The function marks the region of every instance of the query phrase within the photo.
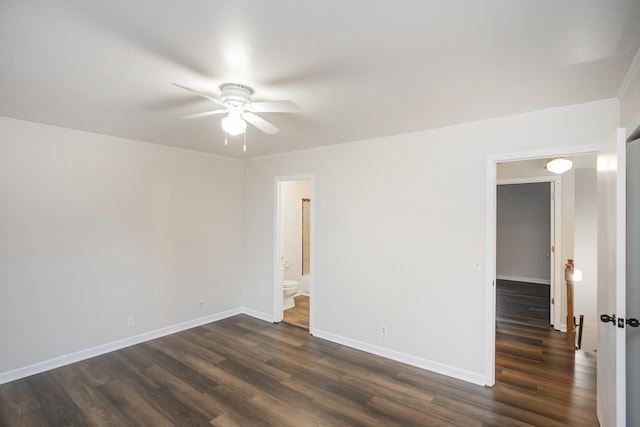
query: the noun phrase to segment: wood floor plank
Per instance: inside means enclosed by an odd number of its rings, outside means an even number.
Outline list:
[[[41,413],[50,425],[89,425],[90,423],[84,413],[63,390],[57,385],[52,376],[45,373],[40,373],[25,379],[34,396],[39,402]]]
[[[313,403],[308,400],[294,400],[284,399],[280,396],[265,393],[251,399],[251,404],[263,414],[269,422],[276,426],[290,427],[307,426],[346,426],[353,425],[345,415],[340,413],[334,408],[325,407],[317,403]]]
[[[26,381],[17,381],[0,386],[0,426],[28,425],[28,419],[37,416],[41,419],[40,412],[40,404],[38,398],[33,394]]]
[[[149,392],[140,393],[140,390],[132,385],[126,378],[119,378],[104,384],[97,387],[98,391],[108,399],[118,410],[124,414],[130,425],[143,427],[148,425],[161,426],[171,426],[173,423],[167,418],[153,405],[149,401]]]
[[[396,421],[382,413],[371,411],[368,405],[369,399],[354,399],[353,397],[345,398],[343,393],[339,393],[335,392],[334,387],[325,387],[301,378],[294,377],[285,381],[284,385],[313,398],[313,403],[328,408],[332,408],[340,413],[349,420],[349,425],[358,426],[385,426],[392,425]]]
[[[456,423],[452,420],[449,421],[442,419],[431,412],[425,411],[417,411],[400,404],[397,401],[389,400],[379,396],[375,396],[370,402],[370,406],[375,409],[384,413],[389,414],[400,424],[404,426],[432,426],[455,427]],[[482,424],[478,421],[472,425],[479,426]]]
[[[87,417],[90,423],[94,425],[127,426],[129,423],[126,417],[83,376],[81,374],[75,375],[65,371],[66,366],[50,373],[52,377],[82,411]]]

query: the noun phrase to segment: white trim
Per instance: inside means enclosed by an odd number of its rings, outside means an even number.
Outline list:
[[[524,277],[517,276],[501,275],[497,275],[495,279],[502,280],[531,283],[536,284],[546,285],[550,285],[550,280],[548,279],[543,279]]]
[[[563,246],[563,217],[562,213],[563,203],[563,187],[560,179],[551,182],[551,190],[553,195],[552,206],[554,211],[552,215],[553,224],[552,225],[552,244],[555,250],[552,256],[552,278],[551,291],[553,295],[553,314],[550,318],[551,323],[556,330],[560,330],[566,333],[566,316],[562,316],[562,308],[568,303],[563,296],[565,287],[564,278],[564,261],[562,256]]]
[[[529,183],[537,183],[550,182],[555,181],[560,179],[560,177],[556,175],[547,175],[549,176],[529,177],[517,178],[503,179],[497,180],[496,183],[498,185],[524,184]]]
[[[227,318],[240,314],[244,314],[273,324],[273,316],[268,313],[261,312],[244,307],[241,307],[184,322],[115,341],[33,364],[0,374],[0,385],[36,374],[85,360],[124,348]],[[316,337],[403,363],[454,378],[480,385],[486,385],[485,378],[482,374],[457,368],[404,353],[369,344],[324,331],[315,331],[312,335]]]
[[[87,131],[71,128],[26,120],[3,116],[0,116],[0,120],[4,120],[17,122],[28,125],[32,127],[44,127],[53,128],[86,135],[110,138],[126,143],[141,145],[145,145],[157,149],[167,151],[179,151],[201,156],[211,157],[238,162],[244,162],[245,159],[227,156],[200,150],[198,150],[170,145],[165,145],[147,141],[95,132]]]
[[[315,233],[315,207],[317,203],[315,195],[315,178],[314,174],[299,174],[301,175],[277,176],[274,179],[275,192],[274,209],[274,265],[273,292],[273,316],[274,322],[279,322],[283,319],[282,296],[282,287],[283,275],[281,266],[282,248],[281,211],[280,201],[281,199],[281,188],[280,183],[288,181],[299,181],[304,180],[310,182],[310,198],[312,202],[310,205],[310,215],[311,219],[310,230],[310,258],[309,285],[309,291],[308,295],[310,299],[309,316],[309,333],[313,335],[315,322],[315,298],[313,298],[314,290],[315,250],[315,244],[316,240]]]
[[[320,338],[352,348],[364,351],[373,354],[433,372],[479,385],[485,385],[485,378],[482,374],[457,368],[441,363],[421,358],[404,353],[370,344],[328,332],[317,330],[313,335],[318,338]]]
[[[618,128],[616,132],[617,169],[616,186],[616,236],[615,240],[616,248],[616,299],[614,307],[619,320],[626,318],[626,263],[627,209],[627,151],[626,128]],[[618,425],[626,425],[626,401],[627,397],[626,378],[626,331],[622,328],[618,327],[614,333],[617,334],[616,345],[616,406],[616,412]]]
[[[0,384],[6,383],[36,374],[95,357],[127,347],[172,334],[237,315],[242,313],[252,315],[256,312],[249,313],[249,309],[237,308],[206,316],[147,332],[75,352],[64,355],[9,371],[0,373]]]
[[[485,374],[484,383],[488,386],[493,386],[495,383],[495,348],[496,344],[495,337],[496,333],[495,329],[496,315],[496,289],[495,285],[496,265],[496,233],[497,211],[496,207],[497,199],[497,162],[490,157],[487,157],[486,172],[487,177],[486,188],[487,199],[486,208],[486,251],[485,255],[486,263],[486,278],[485,307],[486,313],[485,317],[486,321],[485,330]]]
[[[283,262],[283,252],[281,208],[281,180],[279,177],[274,177],[274,184],[275,185],[274,194],[275,198],[274,203],[274,232],[273,239],[274,243],[273,262],[273,277],[272,290],[273,294],[272,298],[273,310],[272,316],[275,322],[280,322],[283,318],[283,301],[282,284],[284,277],[282,270]]]
[[[619,100],[615,98],[608,98],[599,100],[577,104],[572,104],[568,105],[537,110],[505,116],[501,116],[490,118],[459,123],[450,125],[432,128],[390,136],[372,138],[347,141],[307,148],[247,158],[243,161],[256,161],[287,156],[294,153],[332,149],[337,146],[342,146],[346,144],[359,144],[363,143],[383,141],[408,135],[426,134],[446,130],[474,126],[498,123],[550,114],[554,114],[615,104],[619,104]],[[556,155],[567,154],[560,151]],[[583,154],[581,153],[572,153],[575,154]]]
[[[629,87],[631,83],[634,79],[637,73],[640,72],[640,48],[635,56],[633,61],[622,82],[619,88],[617,93],[616,98],[621,101]]]
[[[244,308],[241,308],[241,314],[245,314],[247,315],[255,318],[261,320],[271,323],[277,323],[272,314],[271,313],[267,313],[255,310],[246,307],[242,307]]]
[[[503,153],[490,155],[486,157],[486,201],[487,217],[486,232],[486,252],[485,256],[487,267],[485,303],[485,384],[491,386],[495,384],[495,324],[496,320],[495,305],[496,300],[495,289],[496,267],[495,261],[496,241],[496,195],[497,181],[496,172],[497,164],[508,161],[527,160],[563,155],[573,155],[597,152],[601,150],[602,144],[591,144],[589,145],[551,148],[522,152]]]
[[[530,160],[568,155],[592,154],[598,151],[602,148],[602,144],[598,143],[599,144],[593,144],[578,146],[572,146],[552,148],[548,148],[519,152],[505,153],[500,155],[494,154],[487,157],[488,161],[495,164],[500,163],[513,161]],[[554,178],[550,174],[549,177]]]

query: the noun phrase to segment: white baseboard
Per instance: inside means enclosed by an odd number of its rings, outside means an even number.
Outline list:
[[[254,310],[249,308],[244,307],[241,309],[241,313],[267,322],[274,323],[275,321],[273,314],[269,313],[266,313]]]
[[[413,366],[433,372],[479,385],[484,386],[486,385],[484,374],[469,371],[403,353],[370,344],[324,331],[314,330],[313,336],[320,338],[353,348]]]
[[[0,374],[0,384],[3,384],[97,356],[151,340],[237,315],[244,314],[270,323],[274,323],[274,315],[243,307],[210,315],[162,328],[72,353],[19,368]],[[313,336],[343,345],[441,374],[465,381],[480,385],[485,385],[484,375],[468,371],[366,343],[323,331],[313,330]]]
[[[548,279],[543,279],[524,277],[519,276],[497,275],[496,274],[496,279],[501,280],[502,280],[531,283],[537,284],[550,285],[550,280]]]
[[[246,309],[238,308],[202,317],[166,327],[147,332],[93,347],[22,367],[6,372],[0,373],[0,384],[3,384],[39,373],[91,358],[137,344],[213,322],[218,321],[239,314],[245,313],[251,315]]]

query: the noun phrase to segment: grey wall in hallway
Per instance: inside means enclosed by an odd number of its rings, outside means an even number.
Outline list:
[[[498,185],[497,193],[497,248],[496,267],[497,277],[514,280],[519,280],[549,284],[550,278],[550,258],[546,256],[550,247],[550,183],[537,183]]]

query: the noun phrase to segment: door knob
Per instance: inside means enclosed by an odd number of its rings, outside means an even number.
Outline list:
[[[600,320],[605,323],[610,322],[615,325],[616,319],[616,318],[615,314],[611,316],[610,316],[606,314],[602,314],[600,317]]]
[[[619,328],[624,328],[625,322],[627,326],[634,327],[640,327],[640,321],[635,318],[626,318],[628,319],[619,318],[617,323]],[[611,322],[615,327],[616,323],[616,318],[615,314],[613,315],[602,314],[600,317],[600,320],[605,323]]]

